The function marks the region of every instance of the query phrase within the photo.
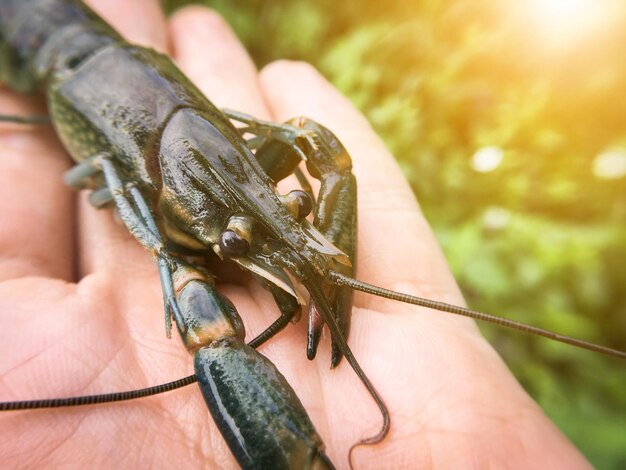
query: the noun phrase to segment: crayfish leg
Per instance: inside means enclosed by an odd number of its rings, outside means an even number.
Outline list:
[[[122,222],[139,243],[154,255],[156,259],[162,286],[165,308],[165,320],[167,337],[170,337],[172,313],[178,324],[182,324],[181,313],[175,294],[172,273],[176,263],[164,246],[164,240],[159,230],[151,210],[144,196],[139,188],[132,183],[125,181],[117,167],[115,160],[108,155],[103,154],[92,157],[90,165],[101,169],[105,184],[105,188],[109,190],[118,213]]]
[[[299,320],[301,313],[301,306],[297,298],[259,276],[255,276],[262,286],[271,293],[280,311],[280,316],[262,332],[248,343],[249,347],[257,348],[280,332],[291,322],[295,322]],[[283,274],[285,282],[291,285],[289,278]],[[282,273],[275,271],[276,275],[280,276]]]
[[[64,174],[63,179],[65,184],[77,190],[84,189],[96,189],[102,186],[103,180],[102,181],[101,171],[102,171],[98,162],[99,155],[95,155],[77,163]]]

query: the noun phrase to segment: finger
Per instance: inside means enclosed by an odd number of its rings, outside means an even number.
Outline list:
[[[96,271],[108,272],[117,284],[127,283],[129,278],[138,278],[143,282],[147,277],[156,279],[156,271],[151,257],[130,235],[125,227],[115,220],[110,210],[98,210],[92,207],[84,195],[79,200],[79,228],[80,266],[81,276]],[[157,0],[138,0],[131,2],[120,0],[90,0],[89,5],[123,36],[134,43],[160,50],[166,50],[167,34],[164,15]],[[120,93],[134,93],[138,90],[125,88],[126,84],[120,83]],[[113,107],[118,103],[108,103]]]
[[[13,279],[28,276],[47,276],[68,280],[72,278],[73,210],[72,193],[62,184],[62,174],[69,166],[69,161],[49,125],[29,125],[2,123],[0,130],[0,280]],[[20,116],[43,114],[42,107],[38,100],[13,93],[3,88],[0,92],[0,114]]]
[[[261,119],[269,119],[270,115],[257,81],[257,70],[251,58],[230,27],[217,13],[202,7],[188,7],[178,12],[172,19],[170,29],[173,40],[173,51],[176,62],[186,74],[210,100],[220,108],[226,108],[247,113]],[[287,192],[297,186],[296,178],[289,178],[278,183],[279,192]]]
[[[172,18],[171,27],[175,57],[182,69],[209,98],[219,106],[232,108],[264,118],[269,116],[258,86],[256,69],[246,52],[226,23],[216,14],[205,9],[195,7],[181,11]],[[289,383],[293,384],[299,397],[306,407],[319,403],[322,391],[319,384],[318,364],[306,360],[304,352],[305,336],[305,321],[296,327],[289,327],[259,349],[276,364]],[[278,310],[274,301],[267,291],[263,290],[256,281],[247,285],[249,296],[236,295],[238,291],[228,286],[220,286],[226,295],[231,297],[244,321],[248,339],[253,338],[277,318]],[[318,407],[311,417],[322,434],[328,435],[322,410]],[[324,355],[320,363],[325,371],[330,359]]]
[[[177,375],[180,368],[189,365],[182,357],[184,353],[175,342],[168,341],[163,333],[162,304],[158,276],[154,258],[129,233],[127,229],[118,221],[112,210],[97,210],[88,203],[87,192],[83,191],[79,198],[79,225],[80,263],[81,274],[86,276],[82,281],[80,286],[90,285],[90,280],[101,279],[102,284],[108,286],[113,297],[110,302],[118,307],[113,313],[121,314],[116,323],[120,329],[131,331],[132,341],[127,341],[128,349],[137,348],[142,366],[138,369],[150,371],[149,376],[157,380]],[[167,32],[163,15],[157,0],[137,0],[132,2],[103,0],[92,0],[89,4],[123,35],[135,43],[165,51],[167,43]],[[120,95],[137,96],[138,90],[123,83],[119,83]],[[154,366],[157,362],[160,366],[159,373],[154,373]],[[102,103],[114,107],[121,103]],[[109,341],[104,333],[105,343]],[[93,272],[97,276],[87,276]]]
[[[230,28],[218,14],[202,7],[190,7],[179,11],[171,19],[170,28],[175,59],[183,71],[200,89],[208,98],[219,106],[243,111],[258,116],[265,117],[269,116],[257,84],[257,71],[247,53]],[[248,336],[253,337],[277,317],[270,295],[260,291],[256,287],[252,287],[256,300],[262,308],[263,315],[248,316],[242,311],[246,325]],[[209,51],[206,45],[211,45]]]
[[[202,7],[188,7],[177,12],[171,19],[170,26],[173,52],[176,62],[184,72],[214,104],[221,108],[229,108],[248,113],[266,119],[269,115],[257,83],[257,70],[248,54],[231,29],[217,13]]]
[[[406,460],[420,463],[424,455],[433,456],[435,452],[428,449],[429,443],[420,448],[426,429],[451,430],[445,445],[436,450],[462,447],[465,443],[458,436],[477,435],[488,443],[497,442],[497,437],[516,438],[505,426],[495,426],[493,416],[501,424],[521,410],[529,410],[527,422],[534,421],[537,428],[550,427],[509,374],[495,353],[473,333],[475,328],[456,328],[461,323],[432,315],[415,315],[415,309],[371,297],[364,304],[392,313],[404,310],[408,315],[376,315],[365,309],[354,316],[350,344],[364,369],[387,403],[394,423],[389,437],[380,446],[359,449],[356,453],[356,463],[371,461],[372,457],[404,455]],[[451,302],[460,302],[460,296],[439,248],[415,201],[408,186],[394,161],[362,116],[309,65],[280,62],[269,65],[260,73],[260,83],[273,114],[279,120],[302,114],[317,120],[337,134],[354,160],[354,170],[359,186],[359,275],[370,282],[404,291],[417,290],[418,294]],[[348,415],[351,425],[345,429],[374,429],[381,418],[370,408],[363,408],[356,419]],[[367,403],[360,387],[347,390],[332,390],[333,401],[326,402],[328,409],[346,401]],[[565,441],[558,436],[549,443],[560,448]],[[458,388],[449,384],[462,384],[463,393],[459,401]],[[477,382],[467,378],[478,376],[483,379]],[[451,407],[462,412],[450,415]],[[501,400],[502,390],[506,390],[506,400]],[[341,416],[341,410],[337,410],[332,416]],[[434,322],[442,328],[432,328]]]
[[[417,294],[450,302],[458,302],[462,300],[446,262],[407,182],[393,158],[363,116],[316,71],[308,64],[281,61],[269,65],[261,71],[259,81],[274,116],[278,121],[301,115],[314,119],[333,131],[345,146],[353,160],[353,170],[358,182],[359,256],[358,264],[361,278],[371,283],[402,291],[413,291]],[[372,306],[385,304],[371,297],[365,305]]]
[[[124,0],[85,0],[105,21],[110,23],[128,42],[146,47],[154,48],[161,51],[167,51],[167,37],[165,17],[158,1],[154,0],[135,0],[131,2]]]

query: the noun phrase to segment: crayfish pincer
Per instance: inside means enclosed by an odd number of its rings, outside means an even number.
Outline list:
[[[238,462],[245,468],[334,468],[324,451],[324,445],[298,398],[283,376],[269,360],[244,343],[245,333],[243,323],[233,305],[216,291],[212,281],[190,266],[179,265],[175,272],[179,305],[184,318],[179,328],[184,343],[194,355],[195,373],[201,390],[212,416]]]

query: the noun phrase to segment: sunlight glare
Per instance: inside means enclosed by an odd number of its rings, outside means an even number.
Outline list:
[[[509,224],[511,219],[511,215],[510,211],[504,208],[495,206],[491,206],[484,212],[483,217],[483,224],[486,228],[494,230],[500,230],[506,228]]]
[[[607,8],[607,2],[599,0],[530,0],[527,5],[530,9],[537,27],[545,34],[546,38],[557,44],[564,44],[591,32],[609,21],[611,16],[611,8]]]
[[[471,161],[471,165],[474,170],[478,172],[485,173],[491,172],[500,166],[504,157],[504,153],[501,148],[492,146],[490,147],[484,147],[478,150],[473,156]]]
[[[597,177],[605,179],[618,179],[626,176],[626,152],[623,148],[619,150],[612,150],[602,153],[596,157],[593,163],[593,172]]]

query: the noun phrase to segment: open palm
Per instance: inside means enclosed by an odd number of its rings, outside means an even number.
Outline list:
[[[173,380],[193,373],[191,359],[177,338],[165,338],[160,287],[154,261],[113,218],[111,211],[98,211],[62,184],[62,174],[71,164],[49,128],[5,124],[0,129],[0,289],[0,400],[62,397],[134,389]],[[388,438],[378,445],[355,450],[355,468],[481,467],[528,467],[539,462],[546,468],[587,467],[584,460],[527,396],[470,321],[360,294],[356,295],[349,345],[390,409],[392,425]],[[170,52],[182,69],[217,105],[280,121],[299,115],[312,117],[333,130],[351,153],[359,186],[359,278],[374,284],[452,303],[464,302],[415,200],[394,162],[362,116],[307,64],[276,62],[258,73],[231,31],[216,14],[195,7],[179,12],[167,25],[156,0],[118,1],[92,0],[90,4],[132,41]],[[0,459],[7,468],[28,467],[156,468],[237,467],[215,426],[195,385],[165,395],[112,405],[7,413],[0,416]],[[327,446],[327,453],[339,467],[347,467],[347,451],[354,442],[378,432],[382,420],[378,410],[346,362],[330,371],[329,337],[323,338],[317,360],[310,362],[305,357],[305,325],[291,326],[259,349],[279,367],[300,397]],[[270,295],[252,281],[218,286],[233,302],[245,321],[249,340],[275,319],[278,312]],[[35,114],[37,103],[3,90],[0,96],[0,114]]]

